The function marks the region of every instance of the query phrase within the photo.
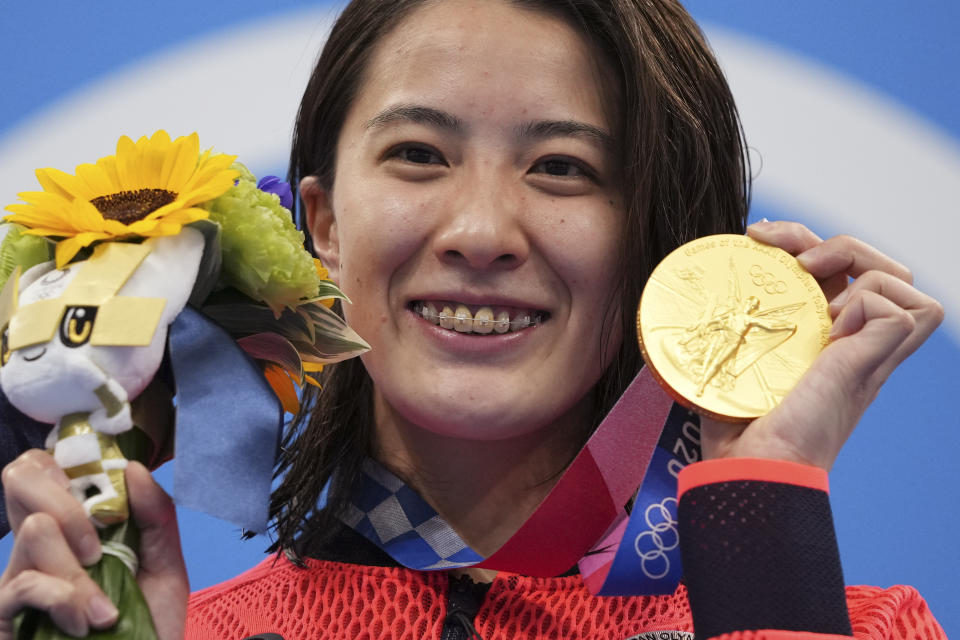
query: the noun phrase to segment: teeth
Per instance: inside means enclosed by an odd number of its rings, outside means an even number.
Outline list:
[[[469,309],[463,305],[459,305],[456,310],[453,325],[454,330],[463,333],[467,333],[473,331],[473,318]]]
[[[452,308],[447,305],[440,311],[439,322],[440,326],[445,329],[454,329],[454,314]]]
[[[425,319],[436,325],[440,323],[440,318],[435,305],[431,302],[427,302],[420,307],[421,316]]]
[[[544,318],[542,313],[534,313],[528,310],[515,310],[512,319],[510,310],[502,309],[495,312],[489,305],[478,308],[476,313],[472,313],[467,305],[451,303],[418,302],[413,305],[413,311],[418,314],[425,320],[446,329],[464,333],[487,334],[494,332],[501,334],[511,331],[517,331],[543,322]],[[438,304],[442,306],[438,312]]]
[[[509,312],[505,310],[501,310],[497,315],[494,325],[494,330],[498,333],[502,334],[510,330],[510,319]]]
[[[491,307],[481,307],[473,317],[473,330],[475,333],[486,334],[490,333],[493,329],[494,316]]]
[[[510,323],[513,330],[517,330],[525,328],[529,326],[533,322],[529,313],[522,313],[517,317]]]

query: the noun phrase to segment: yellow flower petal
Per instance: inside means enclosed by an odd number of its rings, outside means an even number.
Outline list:
[[[77,201],[72,212],[73,217],[72,222],[75,227],[80,229],[100,231],[104,231],[106,226],[106,221],[94,205],[86,201]]]
[[[142,147],[143,154],[140,163],[141,176],[144,181],[143,188],[158,188],[165,189],[166,185],[160,180],[163,168],[170,145],[169,135],[162,129],[153,134],[149,140],[144,140]]]
[[[94,164],[82,164],[76,167],[77,177],[84,181],[92,197],[84,199],[90,200],[116,191],[114,186],[110,178],[101,166]]]
[[[26,229],[21,233],[32,235],[51,237],[63,236],[64,235],[60,229],[29,228],[31,229]]]
[[[118,141],[116,154],[117,164],[117,170],[119,178],[119,185],[122,191],[132,191],[141,188],[137,163],[137,155],[135,143],[128,136],[122,136]]]
[[[55,193],[69,199],[74,198],[80,198],[88,200],[96,196],[91,194],[84,181],[57,169],[48,168],[46,169],[38,169],[36,173],[38,180],[45,191]]]
[[[185,185],[192,175],[196,174],[199,164],[198,160],[199,154],[199,136],[194,133],[189,136],[180,137],[174,143],[174,148],[168,156],[174,158],[174,162],[170,168],[170,173],[166,183],[167,187],[172,191],[182,194],[185,190]]]
[[[98,234],[82,234],[60,241],[56,246],[55,252],[56,268],[61,269],[67,265],[80,250],[95,241],[104,237]]]
[[[122,191],[119,175],[117,168],[116,156],[108,156],[98,160],[96,164],[102,170],[104,175],[109,183],[109,189],[106,193],[114,193]]]

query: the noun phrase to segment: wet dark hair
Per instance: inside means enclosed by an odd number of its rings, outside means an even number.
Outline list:
[[[749,166],[736,107],[724,77],[699,28],[679,3],[673,0],[510,0],[517,6],[559,17],[574,26],[609,69],[610,96],[619,102],[613,111],[624,214],[620,253],[620,277],[610,308],[619,308],[623,342],[593,391],[595,421],[584,425],[581,439],[586,439],[641,367],[641,356],[635,339],[635,312],[643,285],[656,263],[680,244],[710,233],[743,233],[749,204]],[[308,387],[301,414],[285,435],[276,473],[283,478],[272,497],[271,512],[277,537],[272,549],[307,549],[336,527],[357,478],[362,460],[373,451],[372,383],[359,358],[324,369],[321,394]],[[292,185],[307,176],[316,176],[324,189],[333,188],[339,132],[364,80],[366,66],[377,44],[410,13],[423,4],[443,0],[354,0],[338,18],[307,86],[296,121],[289,176]],[[329,480],[326,508],[317,509],[318,499]]]

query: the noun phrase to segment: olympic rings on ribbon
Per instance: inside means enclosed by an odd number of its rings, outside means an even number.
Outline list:
[[[679,534],[676,526],[677,521],[673,514],[676,510],[677,504],[677,498],[667,497],[662,502],[649,505],[645,512],[645,519],[650,529],[639,534],[634,541],[634,548],[641,561],[641,569],[646,576],[651,579],[659,579],[664,577],[670,572],[670,560],[667,553],[677,548],[679,544]],[[655,573],[648,569],[648,564],[662,559],[663,565],[662,571]],[[642,539],[649,539],[654,548],[647,551],[643,551],[640,544]],[[665,542],[663,534],[668,532],[672,534],[667,536],[667,542]],[[659,515],[660,521],[654,522],[655,515]],[[672,510],[668,504],[672,505]]]

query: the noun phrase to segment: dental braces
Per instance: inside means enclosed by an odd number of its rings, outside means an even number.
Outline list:
[[[507,321],[502,320],[481,318],[479,328],[477,325],[478,319],[474,317],[468,317],[461,315],[429,311],[428,307],[422,303],[417,303],[412,310],[425,319],[446,329],[451,329],[466,333],[465,326],[457,330],[457,323],[463,324],[469,322],[470,324],[469,332],[484,334],[494,332],[501,334],[530,327],[542,323],[544,319],[544,313],[525,314],[513,320]]]

